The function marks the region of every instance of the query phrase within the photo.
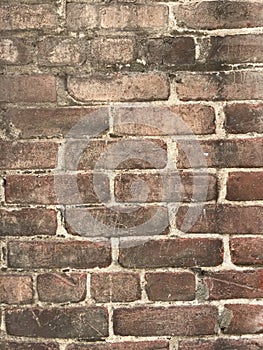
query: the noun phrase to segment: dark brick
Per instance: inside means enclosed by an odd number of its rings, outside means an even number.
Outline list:
[[[261,338],[255,339],[236,339],[218,338],[220,339],[210,340],[205,339],[185,340],[179,341],[179,346],[178,350],[234,350],[232,349],[239,350],[262,350],[263,342]]]
[[[83,344],[74,344],[70,345],[65,349],[68,350],[124,350],[122,349],[129,350],[168,350],[169,346],[169,343],[165,341],[160,340],[156,340],[154,341],[143,341],[129,342],[109,343]]]
[[[59,345],[55,343],[38,343],[26,342],[28,343],[23,342],[7,341],[2,341],[4,342],[0,342],[0,350],[59,350]]]
[[[248,201],[249,200],[263,200],[263,188],[262,184],[263,180],[263,172],[231,172],[228,177],[227,184],[227,190],[226,199],[239,201],[240,200]]]
[[[262,253],[263,247],[263,239],[259,237],[257,238],[232,238],[230,242],[230,247],[232,262],[237,265],[253,265],[251,266],[263,265],[263,257]]]

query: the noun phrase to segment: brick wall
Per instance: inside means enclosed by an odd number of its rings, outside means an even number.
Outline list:
[[[28,0],[0,0],[0,7],[0,105],[1,109],[0,120],[0,235],[1,257],[0,290],[0,350],[258,350],[263,348],[263,185],[263,31],[263,3],[259,0],[162,1]]]

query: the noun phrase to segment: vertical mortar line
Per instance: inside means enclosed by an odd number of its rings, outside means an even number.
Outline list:
[[[5,308],[3,305],[1,308],[1,321],[0,332],[4,334],[5,335],[7,335],[6,326],[5,310]]]
[[[110,193],[110,200],[111,204],[115,204],[114,186],[114,182],[115,174],[114,170],[107,170],[107,175],[109,179]],[[115,108],[117,107],[111,106],[108,107],[109,126],[108,136],[109,136],[114,133],[114,124]]]
[[[40,300],[39,301],[39,296],[37,286],[37,274],[33,273],[32,275],[32,279],[33,295],[33,304],[37,304]]]
[[[140,279],[141,295],[141,301],[145,301],[147,302],[149,301],[148,296],[146,290],[146,278],[145,280],[146,271],[144,270],[142,270],[139,275],[140,275]]]
[[[224,106],[225,108],[225,102],[217,102],[213,104],[213,106],[215,110],[215,115],[216,121],[215,119],[216,125],[216,134],[219,139],[222,138],[222,139],[226,138],[226,132],[224,127],[225,119]]]
[[[5,181],[3,177],[1,175],[0,182],[0,200],[1,204],[4,204],[5,202],[5,184],[4,186]]]
[[[201,56],[201,49],[200,44],[197,37],[193,37],[195,46],[195,60],[198,61]]]
[[[85,301],[89,301],[87,302],[91,301],[92,298],[91,293],[91,273],[86,273],[86,296]]]
[[[107,308],[108,308],[109,322],[109,338],[114,337],[114,327],[113,322],[114,324],[113,315],[113,311],[114,309],[113,304],[111,301],[110,303]]]
[[[112,265],[114,266],[118,266],[119,264],[118,259],[119,261],[119,245],[120,241],[118,237],[113,237],[110,239],[111,243]]]
[[[179,350],[179,342],[177,338],[172,338],[169,342],[169,350]]]
[[[236,269],[236,267],[232,262],[231,258],[230,245],[230,235],[228,234],[224,234],[223,236],[222,234],[223,245],[224,253],[224,257],[222,266],[227,269]]]

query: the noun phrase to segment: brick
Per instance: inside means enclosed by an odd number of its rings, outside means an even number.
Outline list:
[[[221,240],[217,239],[187,239],[167,239],[143,241],[138,241],[137,244],[129,247],[125,246],[125,241],[122,241],[120,247],[119,263],[124,267],[131,268],[144,268],[173,267],[182,267],[207,266],[216,266],[222,264],[222,253],[223,249]]]
[[[54,338],[85,338],[93,340],[99,339],[108,336],[108,315],[106,310],[101,307],[80,307],[76,308],[49,308],[51,309],[35,308],[16,309],[6,311],[6,323],[7,333],[10,335],[31,337]]]
[[[55,343],[41,343],[23,342],[7,341],[3,341],[1,342],[0,343],[0,350],[59,350],[59,345]]]
[[[0,169],[44,169],[55,168],[57,159],[58,144],[51,142],[22,142],[0,141],[0,153],[3,155],[0,160]]]
[[[263,116],[263,104],[258,104],[250,103],[252,104],[242,103],[235,103],[233,104],[227,104],[224,109],[226,117],[225,122],[225,128],[228,133],[233,133],[233,134],[254,132],[263,133],[263,122],[262,124]]]
[[[199,192],[195,195],[197,202],[200,197],[202,200],[211,200],[216,199],[217,195],[216,186],[216,179],[213,175],[205,176],[194,174],[185,173],[180,175],[176,173],[160,174],[149,174],[143,173],[137,174],[123,173],[115,176],[115,197],[117,202],[156,202],[160,201],[171,202],[188,202],[192,200],[193,192],[193,178],[198,183],[200,188],[198,188]],[[203,187],[206,182],[208,183],[208,189],[206,198],[202,198],[203,192]]]
[[[253,2],[253,4],[249,1],[223,1],[218,0],[216,1],[200,1],[187,4],[181,4],[175,5],[173,11],[177,24],[181,27],[186,27],[196,29],[217,29],[240,28],[261,27],[263,15],[263,7],[261,2]]]
[[[56,211],[51,209],[39,209],[29,208],[27,209],[12,210],[0,209],[0,236],[23,236],[46,235],[56,235],[57,224]]]
[[[262,265],[263,263],[262,251],[263,247],[263,242],[262,238],[258,237],[259,238],[252,238],[248,237],[250,238],[232,238],[230,242],[230,246],[231,256],[232,262],[237,265],[251,265],[253,266]]]
[[[111,6],[105,7],[101,9],[101,27],[107,29],[131,30],[148,29],[157,29],[166,28],[168,21],[168,7],[161,5],[154,6],[148,5],[137,6],[131,5],[117,5],[115,6]]]
[[[158,39],[150,39],[146,44],[144,48],[143,52],[146,58],[147,63],[151,64],[164,65],[184,65],[193,64],[195,61],[195,44],[193,38],[189,37],[165,37]]]
[[[37,290],[40,301],[58,303],[72,302],[76,302],[83,301],[86,296],[86,275],[74,273],[68,274],[47,273],[45,274],[38,275],[37,280]]]
[[[67,28],[70,30],[76,31],[95,28],[97,25],[98,20],[97,17],[97,12],[96,7],[88,4],[76,3],[68,3],[67,6]]]
[[[103,63],[113,64],[120,63],[129,63],[135,59],[135,40],[132,38],[106,38],[103,37],[92,40],[91,49],[93,59]]]
[[[118,135],[139,135],[144,136],[193,134],[211,134],[215,132],[215,113],[213,108],[205,105],[188,104],[186,105],[175,105],[169,108],[169,109],[151,106],[143,107],[131,107],[129,108],[119,107],[115,109],[114,118],[114,133]]]
[[[114,330],[115,334],[125,336],[129,335],[138,336],[168,336],[185,335],[189,336],[196,335],[214,334],[217,320],[217,311],[216,307],[210,306],[176,306],[174,307],[144,307],[116,309],[113,314],[114,326]]]
[[[181,169],[186,168],[196,168],[209,167],[221,168],[242,167],[246,168],[255,167],[263,167],[263,139],[259,137],[257,138],[235,139],[224,139],[213,141],[212,140],[206,141],[197,141],[179,140],[178,145],[179,151],[177,159],[177,168]],[[203,150],[206,162],[202,159],[199,147]],[[190,163],[188,159],[192,160],[190,165]],[[194,157],[196,153],[199,155]]]
[[[224,63],[226,64],[231,63],[233,64],[238,63],[261,62],[263,61],[263,35],[257,35],[249,34],[247,35],[235,35],[220,37],[211,37],[211,46],[208,55],[207,61],[217,63]]]
[[[107,342],[107,343],[85,344],[72,344],[67,347],[66,350],[124,350],[122,349],[129,350],[168,350],[169,346],[169,343],[165,341],[160,340],[157,340],[153,341],[145,341],[127,342],[111,343]]]
[[[32,303],[33,299],[33,285],[31,276],[19,275],[14,275],[10,274],[8,275],[0,274],[0,303],[11,304],[25,304]]]
[[[195,299],[195,275],[190,272],[158,272],[156,273],[146,273],[145,280],[146,278],[146,290],[149,300],[156,301],[174,301],[181,300],[186,301]]]
[[[263,77],[261,71],[246,71],[225,72],[215,73],[182,73],[178,76],[177,91],[179,98],[184,101],[195,100],[229,101],[230,100],[260,100],[263,94],[262,81]]]
[[[15,64],[24,65],[28,64],[32,62],[32,46],[24,40],[19,38],[12,38],[6,37],[8,38],[4,38],[0,39],[0,63],[3,64],[11,65]]]
[[[59,203],[64,204],[76,204],[102,202],[109,201],[110,197],[109,180],[107,175],[101,174],[91,175],[93,174],[77,174],[76,176],[63,174],[64,175],[55,175],[56,181],[53,175],[40,176],[36,175],[14,175],[6,176],[6,203],[33,204],[55,204]],[[94,178],[96,178],[96,188],[99,192],[100,198],[98,197],[93,184]]]
[[[263,199],[263,190],[262,186],[263,176],[263,172],[231,172],[228,177],[227,184],[227,190],[226,199],[239,201],[240,200],[259,200]]]
[[[108,266],[111,262],[111,251],[108,242],[98,242],[94,243],[86,241],[42,241],[12,241],[8,243],[8,266],[15,268],[32,269],[45,268],[49,268],[53,269],[58,268],[74,268],[79,269],[83,268],[104,267]]]
[[[261,338],[253,339],[234,339],[220,338],[213,340],[200,339],[190,340],[185,340],[179,341],[179,346],[178,350],[224,350],[228,349],[243,350],[261,350],[263,343]]]
[[[0,24],[0,30],[26,30],[35,29],[39,30],[44,29],[51,29],[56,27],[58,23],[57,18],[56,11],[56,7],[51,4],[42,4],[40,5],[36,4],[24,5],[26,4],[13,5],[11,4],[6,6],[0,6],[0,16],[2,20]]]
[[[263,294],[263,271],[259,270],[251,271],[252,270],[244,271],[239,271],[225,270],[227,271],[211,272],[205,272],[204,275],[203,281],[208,290],[209,295],[208,299],[212,300],[248,298],[262,298]]]
[[[29,103],[52,102],[56,102],[56,81],[53,76],[45,75],[37,75],[27,76],[23,75],[17,76],[6,76],[0,76],[0,102],[24,102]]]
[[[38,64],[45,66],[60,66],[69,65],[75,66],[82,65],[86,58],[86,52],[85,41],[78,39],[67,38],[59,37],[47,37],[39,42],[38,47]]]
[[[223,321],[223,332],[229,334],[257,334],[263,332],[262,327],[262,322],[263,306],[261,305],[232,304],[228,304],[230,305],[225,305],[225,312],[229,318],[226,325]]]
[[[263,211],[263,207],[258,205],[243,206],[231,205],[203,205],[198,209],[200,214],[198,218],[192,227],[187,231],[193,233],[219,233],[242,234],[259,234],[263,233],[263,221],[262,217]],[[180,207],[176,215],[177,228],[182,229],[184,219],[186,214],[191,216],[191,211],[196,209],[184,207]],[[190,213],[187,214],[189,209]]]
[[[79,101],[86,102],[92,101],[93,102],[143,101],[164,100],[168,99],[169,95],[169,86],[165,75],[161,73],[151,72],[149,73],[129,73],[123,74],[119,73],[107,75],[107,76],[100,74],[95,74],[79,77],[69,77],[67,85],[70,96]]]
[[[138,274],[132,273],[125,273],[120,272],[116,273],[97,273],[91,275],[91,294],[92,298],[94,298],[96,302],[104,303],[105,302],[129,302],[134,301],[140,299],[141,295],[140,286],[140,278]]]

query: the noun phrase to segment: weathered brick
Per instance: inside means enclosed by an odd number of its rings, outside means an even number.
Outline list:
[[[53,4],[32,4],[28,5],[24,4],[10,4],[6,6],[0,6],[0,15],[1,19],[0,26],[0,30],[14,30],[47,29],[51,29],[56,27],[58,23],[57,21],[56,8]]]
[[[152,72],[148,73],[134,73],[120,74],[122,73],[111,74],[106,76],[101,74],[94,74],[80,77],[76,76],[69,77],[67,85],[69,94],[78,101],[88,102],[90,101],[95,102],[99,102],[138,101],[166,100],[169,96],[169,86],[165,75],[161,73]]]
[[[6,311],[6,326],[8,334],[16,336],[36,337],[49,338],[83,338],[96,340],[108,336],[108,315],[106,309],[99,307],[80,307],[78,308],[50,308],[52,309],[35,308],[15,309]]]
[[[239,1],[224,1],[218,0],[216,1],[201,1],[184,4],[175,5],[173,10],[177,25],[195,29],[219,29],[251,27],[261,27],[263,15],[263,7],[261,2]]]
[[[47,75],[37,75],[27,76],[23,75],[13,76],[9,76],[0,76],[0,102],[25,102],[29,103],[52,102],[56,102],[56,81],[54,77]]]
[[[209,306],[193,306],[157,307],[145,307],[116,309],[113,314],[114,324],[114,330],[115,334],[125,336],[129,335],[138,336],[159,336],[194,335],[202,335],[215,334],[215,331],[217,319],[217,308],[213,306]]]
[[[231,172],[228,177],[227,184],[227,190],[226,199],[231,200],[263,200],[263,188],[262,184],[263,180],[263,172]]]
[[[37,290],[40,301],[49,302],[59,303],[70,302],[78,302],[84,300],[86,296],[86,275],[73,273],[69,274],[46,273],[37,276]]]
[[[78,31],[82,31],[86,29],[91,29],[96,27],[98,23],[98,17],[96,7],[88,4],[78,3],[68,3],[67,6],[67,27],[69,30]]]
[[[160,5],[153,6],[149,5],[118,5],[112,6],[105,7],[101,9],[101,27],[107,29],[133,30],[144,29],[157,29],[166,28],[168,21],[168,9],[166,6]]]
[[[125,273],[119,272],[117,273],[99,273],[91,275],[91,296],[96,300],[94,301],[102,303],[105,302],[129,302],[134,301],[140,299],[141,295],[140,286],[140,278],[138,274],[132,273]]]
[[[8,266],[15,268],[33,269],[36,268],[69,268],[67,267],[76,268],[81,268],[106,267],[111,263],[111,250],[108,242],[98,242],[94,243],[86,241],[42,241],[12,241],[8,243]]]
[[[16,64],[22,65],[27,64],[32,62],[32,46],[24,40],[19,38],[12,37],[8,37],[0,39],[0,63],[9,65]]]
[[[2,156],[0,159],[0,169],[47,169],[56,167],[57,154],[58,148],[58,144],[51,142],[20,142],[0,141],[0,152]]]
[[[122,266],[129,268],[142,268],[147,267],[151,268],[162,267],[183,267],[206,266],[216,266],[222,264],[222,253],[223,249],[221,240],[217,239],[189,239],[167,239],[143,241],[138,241],[136,245],[125,247],[125,241],[121,241],[120,250],[119,261]]]
[[[27,304],[33,302],[33,285],[31,276],[22,275],[8,274],[10,275],[0,274],[0,303],[11,304]],[[1,345],[0,348],[1,350]]]
[[[185,300],[183,301],[192,300],[195,298],[195,275],[190,272],[159,272],[155,273],[147,273],[145,277],[146,281],[146,290],[149,300],[156,301],[168,301]]]
[[[233,133],[233,134],[254,132],[263,133],[263,104],[233,103],[235,104],[227,104],[224,109],[226,117],[225,122],[225,128],[228,133]]]
[[[41,343],[23,342],[7,341],[3,341],[1,342],[0,343],[0,350],[59,350],[59,345],[56,343]]]
[[[179,341],[179,346],[178,350],[224,350],[228,349],[243,350],[259,350],[262,348],[263,342],[259,337],[255,339],[244,339],[246,338],[238,339],[233,339],[221,338],[213,340],[202,339],[190,340],[185,340]]]
[[[108,343],[84,344],[72,344],[67,347],[66,350],[124,350],[122,349],[129,350],[168,350],[169,346],[169,343],[165,341],[160,340],[157,340],[153,341],[146,341],[126,342],[112,343],[106,342]]]
[[[11,210],[1,209],[0,212],[0,236],[22,236],[45,235],[56,235],[57,223],[56,214],[55,210],[47,209],[36,209],[30,208],[28,209]]]
[[[232,238],[230,242],[230,246],[231,256],[232,262],[237,265],[250,265],[254,266],[261,265],[263,264],[263,258],[262,254],[263,244],[263,239],[259,237],[257,238]]]

